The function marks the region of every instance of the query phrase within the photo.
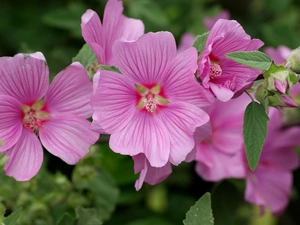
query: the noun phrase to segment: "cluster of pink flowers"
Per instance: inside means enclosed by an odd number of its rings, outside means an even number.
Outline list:
[[[258,50],[263,44],[261,40],[251,38],[236,21],[226,19],[228,12],[213,21],[205,20],[210,30],[204,49],[198,59],[198,51],[191,45],[195,37],[188,35],[182,43],[188,43],[177,50],[175,40],[170,32],[144,33],[144,25],[140,20],[124,17],[122,2],[118,0],[108,0],[104,14],[103,23],[94,11],[88,9],[82,17],[82,35],[97,57],[98,63],[117,67],[121,73],[110,71],[98,70],[91,83],[83,66],[79,63],[75,62],[57,75],[49,86],[48,68],[44,56],[39,52],[28,55],[20,54],[13,57],[0,57],[0,151],[5,153],[8,159],[5,168],[5,173],[20,181],[28,180],[36,175],[41,166],[43,158],[42,144],[51,154],[59,157],[67,163],[74,164],[88,152],[89,146],[97,141],[100,133],[110,135],[109,145],[114,152],[131,156],[134,161],[134,171],[141,174],[135,186],[138,191],[144,183],[155,184],[165,179],[172,171],[172,165],[178,165],[184,161],[196,160],[196,172],[204,179],[210,181],[218,181],[225,178],[244,178],[247,184],[245,196],[247,201],[262,206],[269,206],[274,214],[278,214],[286,207],[292,183],[292,170],[298,167],[298,160],[292,148],[300,144],[296,137],[298,129],[281,130],[280,113],[275,110],[270,110],[269,132],[258,167],[254,172],[249,170],[245,157],[242,132],[243,112],[251,99],[242,92],[250,87],[261,72],[234,62],[226,57],[227,52]],[[93,119],[92,123],[86,120],[89,116]]]

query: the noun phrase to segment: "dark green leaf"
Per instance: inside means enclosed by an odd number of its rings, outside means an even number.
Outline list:
[[[257,102],[251,102],[247,107],[245,111],[244,117],[243,132],[247,158],[249,166],[250,166],[251,170],[255,169],[258,163],[262,150],[264,142],[266,138],[267,130],[267,122],[269,118],[265,111],[265,108]]]
[[[194,47],[196,48],[198,52],[202,52],[205,46],[207,38],[209,34],[209,32],[207,32],[201,35],[198,35],[195,40],[193,44],[193,48]]]
[[[74,219],[67,213],[65,213],[62,217],[57,224],[58,225],[75,225],[75,219]]]
[[[195,205],[190,208],[190,209],[186,214],[186,219],[183,221],[184,225],[212,225],[214,224],[214,220],[211,207],[211,198],[210,193],[206,193],[197,201]]]
[[[22,208],[18,208],[18,209],[9,215],[8,217],[4,218],[4,224],[7,225],[14,225],[18,222],[17,221],[21,214],[22,210]]]
[[[258,51],[251,51],[249,52],[236,52],[228,53],[227,52],[226,57],[234,61],[247,66],[254,69],[263,70],[263,71],[268,70],[272,63],[272,61],[269,57],[269,56],[262,52]]]
[[[97,66],[98,64],[96,56],[88,44],[84,44],[83,46],[78,53],[72,60],[72,62],[80,62],[85,68],[90,78],[92,78],[92,77],[97,70]]]
[[[80,207],[79,206],[76,210],[76,214],[78,219],[78,221],[77,225],[101,225],[102,223],[102,221],[100,221],[97,215],[97,213],[96,209],[93,208],[89,209],[84,208]]]

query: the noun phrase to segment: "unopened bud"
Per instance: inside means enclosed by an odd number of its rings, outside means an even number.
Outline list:
[[[287,60],[286,68],[289,69],[294,72],[298,74],[300,74],[300,47],[299,47],[295,49],[294,49],[288,57]]]
[[[274,84],[277,91],[282,94],[286,93],[288,87],[288,83],[287,80],[284,80],[282,83],[282,81],[275,78],[274,80]]]

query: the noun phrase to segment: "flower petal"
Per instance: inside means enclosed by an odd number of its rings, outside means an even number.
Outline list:
[[[3,94],[11,96],[15,98],[22,103],[30,105],[41,99],[45,94],[48,88],[49,82],[49,73],[47,65],[44,57],[41,52],[37,52],[29,55],[23,54],[18,54],[13,57],[0,57],[0,94]]]
[[[90,104],[90,99],[92,95],[92,91],[93,87],[92,82],[90,81],[85,69],[79,62],[75,62],[59,73],[53,80],[50,86],[48,91],[45,96],[45,108],[51,112],[51,114],[56,113],[69,113],[87,118],[91,116],[92,112]]]
[[[180,53],[193,46],[193,44],[195,40],[195,36],[193,34],[189,33],[184,33],[181,37],[177,52]]]
[[[166,76],[162,84],[163,89],[164,87],[164,92],[167,96],[168,100],[173,101],[180,101],[196,105],[200,107],[209,105],[213,102],[214,97],[201,86],[196,80],[194,74],[197,68],[197,59],[198,55],[196,49],[192,47],[177,55],[175,59],[170,62],[170,67],[168,75]]]
[[[152,185],[159,183],[168,177],[172,172],[171,164],[169,163],[162,167],[152,167],[149,163],[144,154],[139,154],[135,156],[133,156],[135,173],[139,173],[140,171],[140,175],[138,179],[135,183],[135,187],[137,191],[141,189],[143,182],[145,182]]]
[[[91,100],[92,108],[94,111],[93,116],[93,120],[97,121],[102,128],[108,133],[113,133],[122,129],[130,122],[136,109],[136,91],[134,85],[127,81],[127,79],[122,75],[114,72],[106,71],[102,71],[98,82],[98,87],[96,91]]]
[[[4,168],[6,175],[14,177],[18,181],[28,181],[38,173],[42,164],[43,158],[43,150],[40,142],[36,136],[33,132],[27,129],[23,129],[23,131],[17,143],[10,149],[6,153],[8,160]]]
[[[84,157],[84,155],[88,153],[90,145],[95,143],[99,137],[99,135],[89,129],[91,123],[85,119],[78,117],[74,115],[64,114],[59,114],[44,122],[44,126],[40,128],[39,133],[40,139],[45,148],[52,154],[60,158],[69,164],[76,164],[78,160]]]
[[[239,151],[234,154],[227,154],[219,151],[213,146],[215,145],[205,142],[196,145],[197,151],[195,160],[197,161],[196,167],[196,171],[204,180],[216,182],[226,178],[243,178],[246,176],[246,172],[244,163],[244,159],[242,153],[244,152]]]
[[[99,17],[96,12],[90,9],[89,9],[82,15],[81,19],[81,23],[82,35],[87,44],[91,47],[97,58],[99,63],[102,64],[106,64],[105,57],[105,53],[103,49],[104,47],[104,39],[102,29],[101,21]]]
[[[0,96],[0,116],[1,120],[0,125],[0,152],[6,151],[16,144],[16,143],[19,139],[21,135],[23,127],[22,122],[22,117],[21,110],[22,106],[20,102],[14,98],[9,96],[1,95]]]
[[[145,111],[136,111],[133,116],[131,121],[122,130],[111,135],[109,144],[111,149],[115,152],[132,156],[140,153],[144,153],[149,162],[151,166],[158,167],[162,167],[168,162],[170,150],[170,140],[168,136],[168,131],[164,125],[156,116],[149,113]]]
[[[229,89],[223,86],[215,84],[211,82],[210,81],[210,85],[209,85],[212,91],[220,101],[225,102],[229,100],[233,97],[234,93],[235,92],[233,92]]]
[[[286,207],[288,203],[291,191],[292,185],[292,175],[290,171],[277,170],[262,168],[257,168],[254,173],[251,173],[247,179],[245,195],[245,199],[251,203],[262,206],[267,206],[271,209],[272,214],[277,215],[281,214]]]
[[[163,109],[159,111],[158,116],[167,129],[171,143],[171,147],[170,156],[169,160],[172,164],[177,165],[184,161],[188,154],[191,152],[195,145],[195,143],[193,135],[197,127],[201,126],[209,121],[209,116],[203,111],[199,108],[193,105],[186,103],[170,103]]]
[[[176,55],[176,45],[175,40],[172,34],[168,32],[159,32],[155,33],[148,33],[144,35],[134,42],[126,42],[123,40],[116,41],[113,47],[114,56],[116,65],[125,76],[130,78],[136,84],[148,85],[153,84],[155,85],[161,82],[168,73],[169,63]]]

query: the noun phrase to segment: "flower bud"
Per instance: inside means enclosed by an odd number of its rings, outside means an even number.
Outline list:
[[[274,84],[277,91],[282,94],[286,93],[288,87],[288,83],[287,80],[284,80],[283,82],[280,80],[275,78],[274,80]]]
[[[298,74],[300,74],[300,47],[299,47],[295,49],[294,49],[288,57],[287,60],[286,68],[289,69],[294,72]]]

